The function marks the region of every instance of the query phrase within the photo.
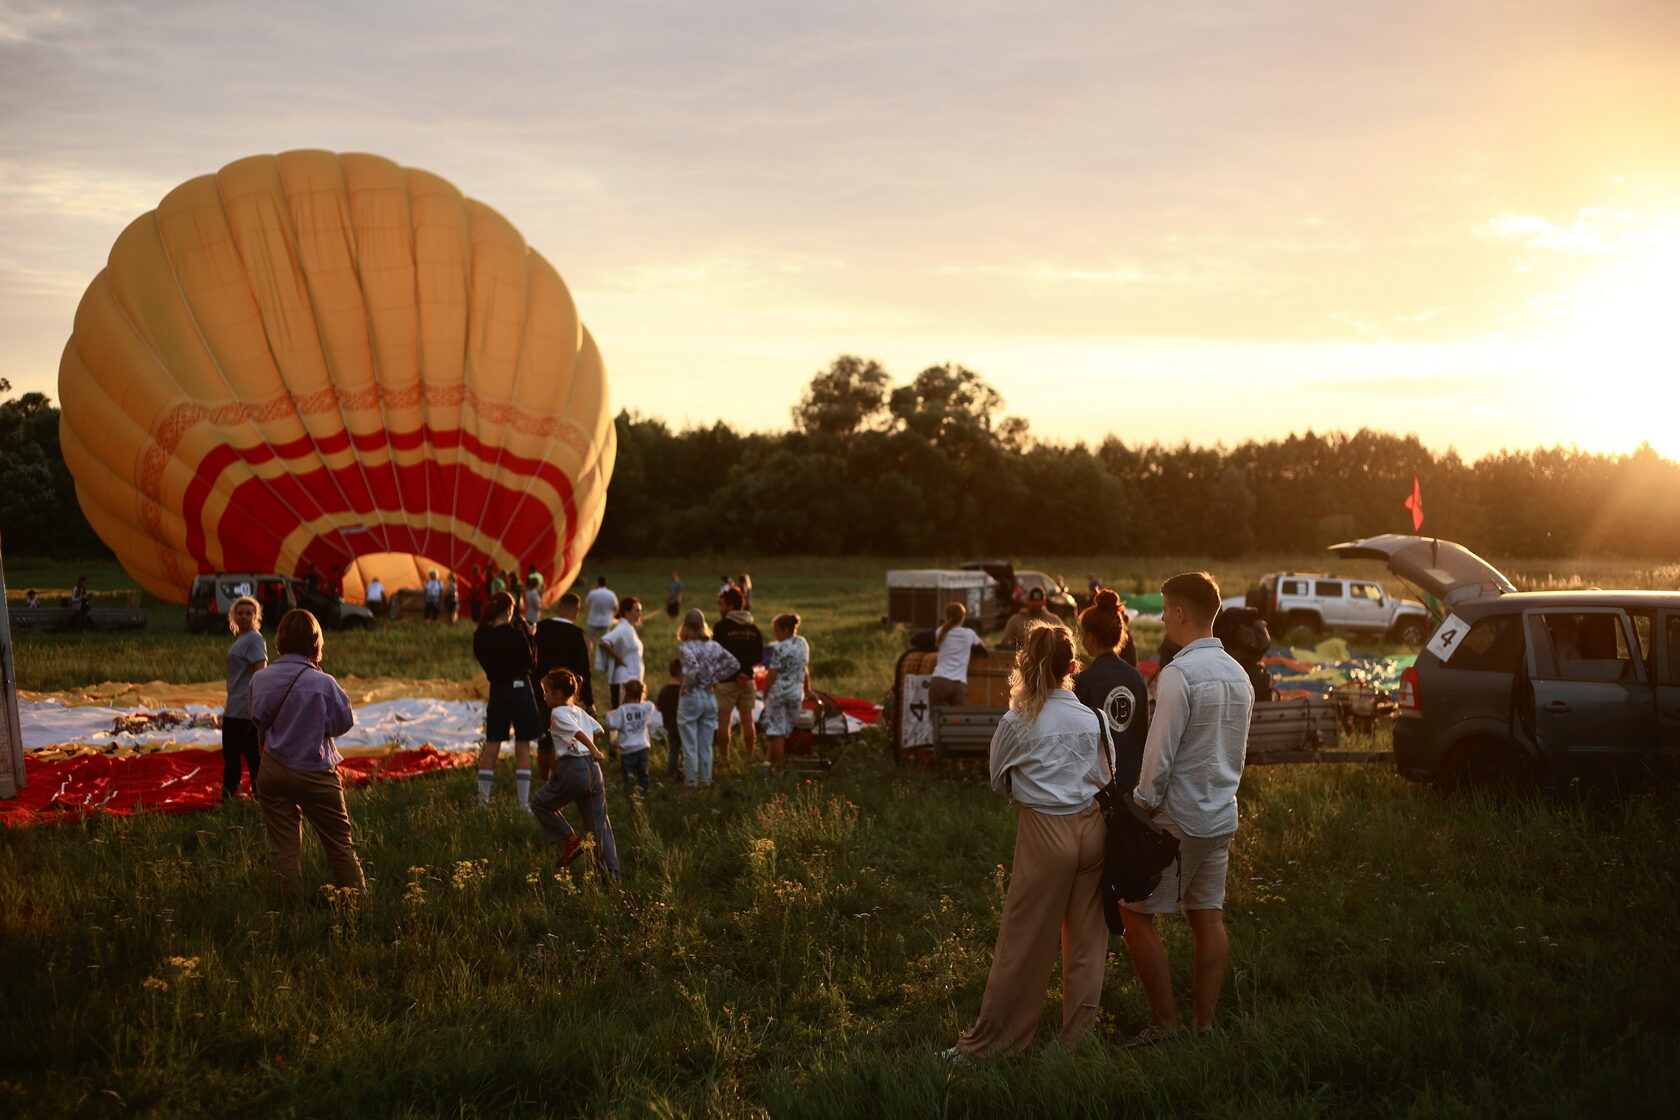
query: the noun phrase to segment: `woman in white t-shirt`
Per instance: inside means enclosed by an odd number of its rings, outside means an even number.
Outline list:
[[[937,661],[929,686],[929,708],[962,705],[966,699],[969,664],[972,650],[979,650],[983,657],[987,652],[981,639],[975,631],[962,625],[966,617],[966,608],[958,601],[946,605],[943,624],[938,630],[935,642]]]

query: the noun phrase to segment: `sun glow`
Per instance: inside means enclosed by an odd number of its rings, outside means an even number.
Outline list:
[[[1670,219],[1621,242],[1594,275],[1550,309],[1549,324],[1535,341],[1534,360],[1557,399],[1552,410],[1569,435],[1558,442],[1572,442],[1593,450],[1624,451],[1645,440],[1667,457],[1680,456],[1680,323],[1680,218]]]

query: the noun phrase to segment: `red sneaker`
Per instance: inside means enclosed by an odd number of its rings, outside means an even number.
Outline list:
[[[561,853],[556,863],[556,867],[564,867],[574,860],[581,851],[584,845],[583,839],[577,835],[573,835],[565,840],[562,846]]]

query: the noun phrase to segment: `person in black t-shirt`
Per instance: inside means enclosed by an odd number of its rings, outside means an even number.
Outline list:
[[[718,710],[718,725],[715,740],[716,761],[719,767],[727,766],[733,711],[740,714],[745,761],[750,766],[756,741],[754,714],[756,699],[754,669],[763,659],[763,637],[750,612],[744,609],[744,597],[740,590],[733,587],[719,595],[718,600],[722,617],[712,630],[712,638],[739,662],[741,672],[732,680],[721,682],[714,688]]]
[[[479,808],[488,808],[500,747],[511,731],[515,740],[515,776],[519,808],[529,809],[530,769],[530,745],[543,732],[531,677],[535,662],[528,629],[515,616],[514,598],[504,590],[491,596],[484,616],[474,635],[473,653],[488,677],[490,689],[486,713],[486,741],[478,762]]]
[[[1130,633],[1116,593],[1102,588],[1095,593],[1093,605],[1079,615],[1081,642],[1091,659],[1085,669],[1073,677],[1073,689],[1077,698],[1104,720],[1115,754],[1115,773],[1122,789],[1130,792],[1137,784],[1150,722],[1147,686],[1140,672],[1118,655]]]
[[[668,666],[668,681],[661,690],[655,702],[663,720],[668,747],[668,776],[674,777],[678,774],[681,745],[679,732],[678,713],[682,681],[682,663],[680,657],[671,659]]]
[[[576,704],[591,715],[595,715],[590,668],[590,650],[586,635],[576,621],[581,605],[579,595],[568,591],[557,600],[554,617],[542,620],[535,626],[534,641],[536,662],[535,679],[541,681],[555,668],[569,668],[580,680]],[[538,741],[537,759],[539,782],[546,782],[553,772],[555,749],[549,729],[551,713],[539,691],[538,704],[544,730]]]

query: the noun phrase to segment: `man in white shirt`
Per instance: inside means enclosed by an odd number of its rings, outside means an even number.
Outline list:
[[[444,587],[436,569],[431,569],[423,586],[424,598],[424,609],[423,613],[425,621],[436,621],[440,617]]]
[[[1236,796],[1244,765],[1254,690],[1245,672],[1211,633],[1221,602],[1218,586],[1206,572],[1175,575],[1162,586],[1165,635],[1183,648],[1158,677],[1156,708],[1150,726],[1135,798],[1165,831],[1179,838],[1180,859],[1165,870],[1155,894],[1140,903],[1122,903],[1125,938],[1151,1009],[1151,1024],[1128,1044],[1145,1046],[1179,1028],[1165,948],[1154,928],[1153,915],[1184,910],[1194,938],[1194,1028],[1199,1032],[1211,1030],[1228,957],[1228,939],[1222,917],[1230,844],[1238,824]]]
[[[383,617],[385,612],[385,591],[382,583],[378,577],[374,576],[367,584],[365,594],[366,606],[375,617]]]
[[[597,584],[585,597],[586,622],[590,643],[596,650],[594,665],[596,669],[605,672],[608,666],[598,647],[599,640],[614,624],[618,609],[618,596],[607,587],[607,576],[597,576]]]

